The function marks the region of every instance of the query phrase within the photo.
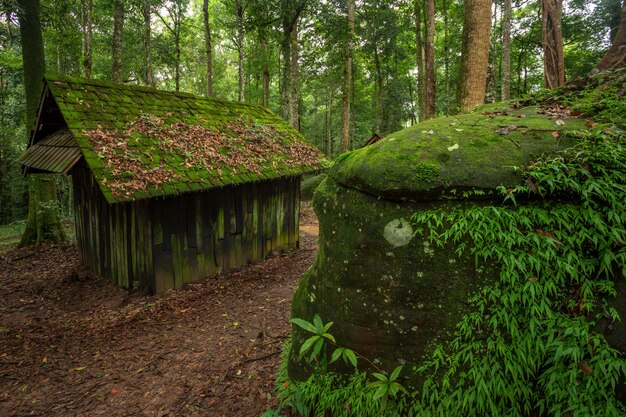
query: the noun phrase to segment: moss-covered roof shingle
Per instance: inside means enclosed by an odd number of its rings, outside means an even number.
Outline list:
[[[187,93],[167,92],[139,86],[121,85],[89,80],[48,78],[46,82],[68,126],[107,200],[111,203],[201,190],[311,172],[319,167],[320,152],[305,140],[301,134],[276,115],[261,106],[197,97]]]

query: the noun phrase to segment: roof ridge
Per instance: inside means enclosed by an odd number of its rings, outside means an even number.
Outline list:
[[[244,107],[262,109],[269,112],[269,109],[263,106],[258,104],[242,102],[224,99],[216,97],[207,97],[187,92],[165,90],[141,85],[131,84],[115,83],[110,81],[91,79],[87,79],[79,77],[61,76],[53,74],[46,74],[44,78],[46,82],[55,84],[58,82],[66,83],[87,85],[99,87],[104,87],[119,90],[127,90],[140,91],[150,93],[166,94],[184,98],[190,98],[198,100],[205,100],[213,102],[226,103],[233,104]]]

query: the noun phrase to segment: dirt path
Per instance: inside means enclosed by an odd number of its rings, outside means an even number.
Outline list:
[[[178,291],[171,291],[161,298],[130,295],[101,279],[92,277],[79,270],[76,248],[72,245],[43,246],[5,252],[0,260],[0,416],[177,416],[181,415],[216,416],[259,416],[273,401],[274,377],[282,344],[289,333],[290,302],[300,275],[313,263],[316,249],[317,221],[309,207],[303,207],[301,222],[301,249],[286,255],[281,255],[231,273],[220,275]]]

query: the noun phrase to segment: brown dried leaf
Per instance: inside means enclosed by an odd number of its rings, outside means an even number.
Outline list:
[[[529,178],[528,177],[525,181],[526,185],[527,185],[534,191],[532,192],[538,193],[539,191],[539,190],[532,180]]]
[[[579,367],[585,374],[590,376],[591,375],[593,374],[593,369],[590,364],[586,361],[585,360],[581,362],[580,361]]]

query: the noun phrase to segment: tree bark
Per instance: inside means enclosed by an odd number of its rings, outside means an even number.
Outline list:
[[[238,101],[243,102],[244,100],[244,21],[243,23],[244,15],[244,11],[243,6],[240,0],[235,0],[235,9],[237,20],[237,34],[236,38],[237,40],[238,62]]]
[[[282,66],[280,88],[281,103],[280,104],[280,113],[283,118],[291,121],[291,116],[292,104],[290,103],[292,90],[291,82],[292,58],[292,46],[293,32],[296,28],[300,15],[306,5],[308,0],[300,0],[296,3],[292,0],[281,0],[281,44]]]
[[[414,0],[415,34],[415,46],[417,62],[417,101],[418,119],[422,121],[426,112],[426,76],[424,70],[424,48],[422,40],[422,6],[421,4],[422,0]]]
[[[83,63],[84,70],[84,74],[85,78],[90,79],[92,71],[92,67],[93,33],[93,0],[86,0],[86,16],[85,29],[86,33],[85,38],[85,51]]]
[[[626,67],[626,5],[621,10],[621,14],[619,26],[614,38],[611,46],[592,72],[593,73],[601,71],[613,70],[622,67]]]
[[[267,43],[266,36],[264,33],[260,43],[260,47],[262,55],[262,86],[263,94],[262,103],[264,107],[269,107],[270,89],[270,75],[269,62],[270,58]]]
[[[428,23],[426,27],[425,58],[426,97],[424,119],[431,119],[435,114],[435,96],[436,92],[435,83],[435,74],[434,35],[435,28],[434,13],[434,0],[426,0],[427,10],[427,19]]]
[[[493,0],[492,5],[493,12],[492,16],[491,31],[490,42],[489,57],[488,72],[486,85],[485,102],[496,102],[496,97],[497,71],[496,72],[497,57],[495,52],[497,48],[496,42],[497,40],[495,35],[497,30],[498,0]]]
[[[384,92],[383,77],[380,59],[380,55],[377,43],[377,39],[374,39],[374,53],[375,75],[375,96],[374,100],[375,108],[375,121],[372,133],[380,133],[382,128],[382,123],[384,115],[383,106],[385,96]]]
[[[468,111],[484,103],[486,82],[488,69],[489,59],[491,16],[491,0],[465,0],[463,33],[462,42],[461,61],[457,94],[457,104],[462,113]]]
[[[419,113],[418,118],[421,121],[425,119],[426,109],[426,81],[424,60],[424,50],[422,37],[421,10],[421,4],[422,0],[414,0],[415,18],[416,55],[417,59],[418,76],[417,74],[418,82],[417,86],[418,108]]]
[[[85,77],[90,80],[91,77],[93,62],[93,4],[92,0],[87,0],[87,20],[86,25],[87,34],[85,56],[84,66],[85,70]]]
[[[544,56],[544,87],[550,89],[558,88],[565,83],[563,44],[561,25],[562,5],[562,0],[542,0],[542,41]]]
[[[295,129],[300,130],[299,121],[299,61],[298,26],[296,22],[291,33],[290,48],[290,63],[289,82],[290,88],[289,111],[289,122]]]
[[[206,61],[207,69],[206,82],[207,84],[206,89],[206,93],[207,97],[211,97],[213,94],[213,80],[212,45],[210,24],[209,15],[209,0],[204,0],[203,5],[203,17],[204,27],[205,43]]]
[[[112,81],[120,84],[123,80],[122,60],[123,50],[123,37],[124,17],[125,13],[124,8],[124,0],[115,0],[113,16],[114,21],[113,30],[112,66]]]
[[[29,203],[28,218],[25,230],[20,242],[19,246],[23,246],[31,244],[39,244],[45,241],[57,243],[67,240],[59,216],[59,206],[55,181],[55,175],[51,174],[30,174],[29,183]]]
[[[327,90],[327,106],[326,122],[327,126],[326,133],[326,142],[327,140],[326,153],[329,155],[333,155],[333,148],[332,125],[332,117],[333,95],[333,88],[329,79]]]
[[[27,110],[26,119],[26,130],[30,135],[35,127],[36,114],[42,91],[42,82],[45,70],[44,50],[40,19],[40,7],[39,0],[18,0],[19,10],[18,17],[20,24],[26,105]],[[53,175],[33,174],[30,179],[29,198],[29,212],[26,227],[20,242],[20,246],[47,241],[59,242],[65,240],[65,235],[61,226],[57,211],[58,203],[56,189]]]
[[[504,0],[503,9],[503,16],[502,53],[502,78],[501,95],[502,100],[510,100],[511,67],[511,49],[510,45],[511,41],[511,12],[512,14],[511,0]]]
[[[344,77],[344,86],[342,104],[341,148],[342,152],[350,151],[350,113],[351,109],[350,102],[352,79],[352,61],[355,26],[355,0],[348,0],[347,19],[348,32],[347,35]]]
[[[144,80],[145,85],[155,88],[155,83],[152,65],[152,53],[151,49],[152,44],[151,39],[151,17],[152,13],[151,0],[144,0],[143,5],[142,12],[144,20],[145,31],[144,34],[145,63]]]
[[[449,113],[449,97],[450,93],[449,70],[449,40],[448,13],[447,0],[443,0],[444,26],[444,67],[445,89],[445,103],[444,101],[445,109],[445,114],[448,115]]]

